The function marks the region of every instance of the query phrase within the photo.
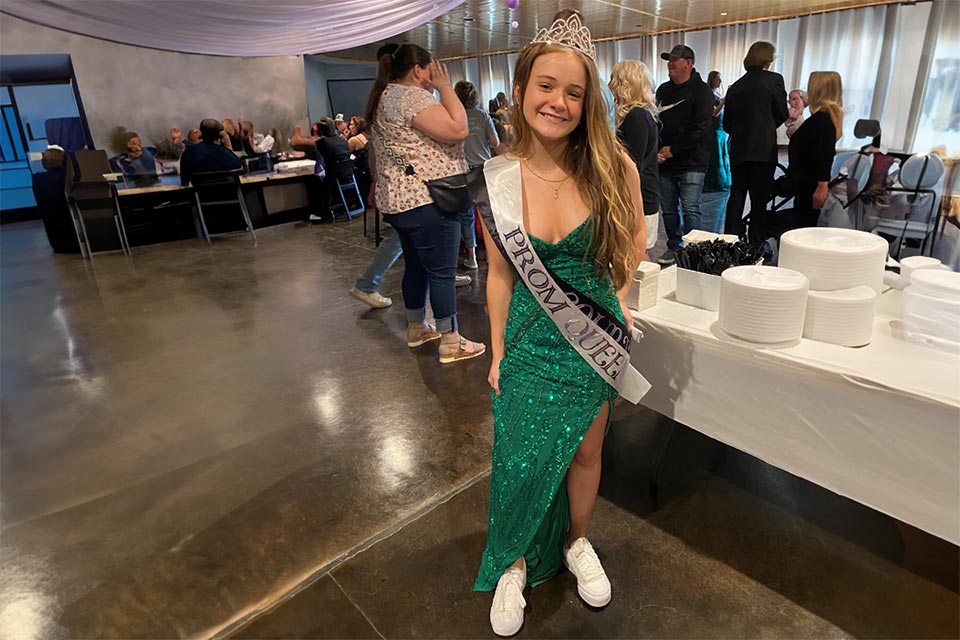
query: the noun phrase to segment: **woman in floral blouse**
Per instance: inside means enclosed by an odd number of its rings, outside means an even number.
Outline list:
[[[408,323],[407,344],[412,348],[440,338],[439,358],[442,364],[478,357],[485,352],[485,344],[467,340],[458,333],[456,315],[455,280],[460,239],[460,213],[446,213],[435,204],[424,182],[467,172],[462,143],[468,135],[467,115],[453,88],[445,66],[433,61],[430,53],[418,46],[407,44],[380,58],[378,78],[371,92],[367,113],[373,152],[370,156],[371,173],[375,181],[375,204],[400,237],[406,261],[402,287]],[[428,290],[436,324],[435,328],[425,321],[425,306]],[[433,96],[434,90],[439,91],[440,101]]]

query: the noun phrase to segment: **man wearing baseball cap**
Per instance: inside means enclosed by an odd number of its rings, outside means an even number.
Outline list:
[[[334,119],[334,121],[337,131],[340,136],[345,138],[348,126],[346,122],[342,113],[338,113]]]
[[[683,244],[681,238],[686,232],[701,228],[700,201],[704,178],[710,154],[710,133],[714,103],[713,93],[694,68],[695,54],[690,47],[678,43],[670,52],[663,52],[660,57],[668,62],[669,80],[658,87],[656,95],[662,127],[660,138],[659,162],[661,205],[668,238],[668,250],[658,261],[665,265],[674,263],[674,250]]]

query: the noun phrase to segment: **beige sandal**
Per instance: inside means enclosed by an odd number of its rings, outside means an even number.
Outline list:
[[[416,348],[428,342],[442,338],[441,334],[435,330],[433,326],[427,323],[408,324],[407,337],[407,344],[409,348]]]
[[[486,349],[485,345],[482,343],[470,341],[461,336],[457,341],[442,341],[439,347],[439,362],[445,364],[470,359],[483,355]]]

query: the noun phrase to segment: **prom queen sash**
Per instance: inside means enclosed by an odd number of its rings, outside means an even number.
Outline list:
[[[514,267],[518,275],[548,316],[554,321],[562,335],[590,366],[625,399],[636,405],[652,386],[630,363],[631,337],[623,324],[597,304],[548,271],[534,250],[523,226],[521,170],[519,160],[508,156],[501,156],[485,162],[484,173],[490,204],[490,215],[483,220],[503,255]]]

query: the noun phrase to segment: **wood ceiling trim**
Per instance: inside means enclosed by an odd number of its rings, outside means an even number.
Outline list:
[[[608,0],[592,0],[595,2],[617,8],[623,10],[632,12],[657,19],[676,23],[684,27],[690,27],[694,26],[685,22],[639,9],[627,6]]]

